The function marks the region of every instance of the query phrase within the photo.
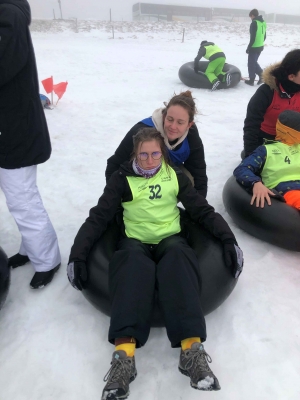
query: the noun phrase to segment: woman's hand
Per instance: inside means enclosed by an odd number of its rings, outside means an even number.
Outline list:
[[[253,195],[250,204],[253,205],[255,201],[256,208],[257,207],[261,206],[259,207],[263,208],[265,204],[265,200],[267,201],[268,205],[271,205],[271,200],[269,195],[274,196],[274,193],[265,186],[260,182],[256,182],[253,186]]]

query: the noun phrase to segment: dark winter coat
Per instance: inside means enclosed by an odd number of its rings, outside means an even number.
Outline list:
[[[247,156],[253,152],[256,148],[264,143],[264,139],[274,140],[276,136],[266,132],[261,129],[261,125],[263,124],[268,109],[272,103],[275,95],[275,90],[278,94],[278,104],[274,105],[273,109],[268,111],[272,112],[272,118],[275,132],[276,123],[278,115],[285,109],[295,109],[295,111],[300,111],[300,101],[298,101],[298,110],[291,101],[293,95],[286,92],[271,74],[271,71],[275,69],[279,64],[273,64],[264,70],[262,76],[265,83],[260,86],[250,100],[247,107],[247,113],[244,122],[244,143],[245,155]]]
[[[0,0],[0,168],[12,169],[34,165],[42,163],[49,159],[51,152],[51,144],[46,121],[39,94],[39,89],[37,71],[34,52],[29,29],[31,18],[30,6],[26,0]]]
[[[104,193],[100,198],[97,205],[90,210],[89,216],[81,227],[75,238],[74,244],[72,247],[69,262],[74,261],[86,261],[92,246],[101,236],[106,229],[109,222],[113,219],[116,212],[122,201],[127,202],[132,201],[133,196],[126,176],[138,176],[141,180],[145,180],[145,178],[134,173],[131,162],[128,162],[123,165],[112,175],[104,189]],[[188,177],[178,168],[174,167],[177,176],[179,189],[178,196],[178,201],[182,203],[188,213],[193,220],[201,224],[211,233],[223,242],[230,243],[236,243],[235,237],[226,222],[221,215],[215,212],[213,207],[208,204],[205,198],[198,193],[192,185]],[[153,215],[154,220],[156,215]]]
[[[207,191],[207,183],[206,166],[203,145],[196,126],[194,123],[189,130],[187,137],[190,149],[190,154],[188,158],[184,163],[185,168],[189,171],[194,179],[194,186],[202,196],[206,197]],[[133,141],[132,137],[141,129],[148,126],[142,122],[139,122],[131,128],[131,129],[126,135],[115,152],[115,154],[108,159],[105,174],[107,181],[120,166],[122,164],[130,159],[133,149]],[[180,144],[173,150],[180,148],[182,144]]]
[[[250,25],[250,40],[247,49],[247,53],[252,53],[259,52],[259,54],[262,50],[263,52],[264,46],[258,47],[252,47],[255,41],[257,29],[258,29],[258,26],[256,22],[257,21],[263,22],[264,21],[262,16],[261,15],[253,19]],[[265,32],[264,39],[265,41],[266,39],[266,34]]]

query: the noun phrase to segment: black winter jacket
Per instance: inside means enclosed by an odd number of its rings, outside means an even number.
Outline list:
[[[34,52],[29,29],[31,19],[30,6],[26,0],[0,0],[0,168],[12,169],[34,165],[45,162],[50,157],[51,151],[50,139],[44,112],[40,101],[37,71]]]
[[[189,130],[187,137],[190,149],[190,154],[188,159],[184,163],[185,168],[190,172],[194,179],[194,186],[202,196],[206,197],[207,193],[207,182],[206,167],[203,144],[198,132],[198,129],[194,123]],[[116,150],[114,155],[107,160],[107,165],[105,173],[107,182],[112,175],[120,166],[122,164],[130,159],[133,149],[133,141],[132,137],[141,129],[148,126],[141,122],[139,122],[130,129]],[[182,144],[180,144],[173,150],[179,149]]]
[[[106,229],[109,222],[113,219],[116,212],[122,201],[125,202],[132,201],[132,193],[126,176],[137,176],[133,171],[131,162],[127,162],[116,171],[108,182],[101,197],[100,197],[97,205],[90,210],[89,216],[79,230],[76,236],[71,251],[69,262],[74,261],[81,261],[85,262],[93,245],[102,235]],[[172,167],[175,171],[177,176],[179,188],[178,199],[183,205],[190,216],[193,220],[201,224],[212,234],[223,242],[230,243],[236,243],[235,237],[228,225],[221,215],[215,212],[213,207],[209,205],[204,197],[199,194],[192,185],[188,177],[177,167]],[[143,176],[139,176],[140,180],[145,180]]]
[[[274,93],[276,90],[279,94],[282,102],[286,103],[287,109],[292,95],[280,89],[276,80],[271,74],[272,70],[279,65],[278,64],[274,64],[264,69],[262,76],[265,83],[260,86],[250,100],[247,107],[247,113],[244,122],[243,134],[245,155],[247,156],[253,152],[258,146],[263,145],[265,139],[274,140],[274,135],[271,135],[261,130],[261,125],[264,120],[265,113],[273,101]],[[274,128],[276,124],[277,117],[274,121]]]

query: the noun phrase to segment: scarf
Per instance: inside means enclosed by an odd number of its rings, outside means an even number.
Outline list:
[[[160,132],[164,140],[166,147],[170,150],[172,150],[181,143],[182,143],[187,136],[189,129],[187,129],[183,135],[179,138],[177,139],[175,143],[171,145],[169,142],[167,135],[165,133],[163,125],[163,112],[164,108],[159,108],[154,111],[152,115],[152,119],[156,129]]]
[[[161,167],[162,163],[161,163],[156,167],[150,170],[146,170],[142,168],[141,168],[136,159],[134,159],[132,164],[134,172],[138,175],[142,176],[147,179],[151,178],[158,173]]]
[[[281,84],[284,90],[289,94],[294,94],[300,91],[300,85],[293,82],[294,81],[287,80],[285,80],[281,82]]]

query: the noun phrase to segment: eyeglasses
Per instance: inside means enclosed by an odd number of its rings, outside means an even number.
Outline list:
[[[144,161],[146,161],[149,157],[150,155],[153,160],[158,160],[162,157],[162,153],[158,151],[155,152],[151,152],[153,153],[149,154],[146,152],[142,152],[138,154],[138,156],[139,160]]]

